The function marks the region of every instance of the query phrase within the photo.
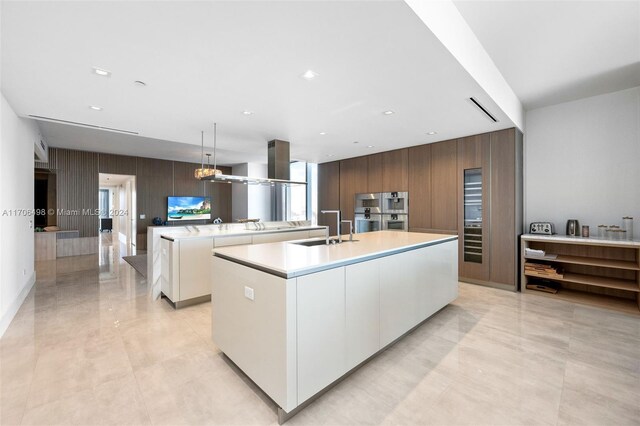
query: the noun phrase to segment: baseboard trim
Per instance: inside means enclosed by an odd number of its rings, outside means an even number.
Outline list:
[[[35,283],[36,279],[36,273],[34,269],[29,279],[21,292],[16,299],[12,304],[7,312],[5,313],[0,321],[0,338],[2,337],[11,323]]]

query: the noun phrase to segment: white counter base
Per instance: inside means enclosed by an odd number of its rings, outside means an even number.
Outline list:
[[[219,257],[213,257],[214,266],[218,273],[213,277],[212,300],[212,337],[215,344],[281,408],[280,421],[286,420],[300,406],[311,399],[457,298],[457,240],[441,236],[442,242],[431,241],[430,245],[393,253],[369,260],[355,259],[354,263],[291,278],[285,278]]]

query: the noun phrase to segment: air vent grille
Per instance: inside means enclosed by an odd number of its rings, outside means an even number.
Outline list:
[[[473,97],[470,97],[469,100],[485,115],[491,120],[495,123],[495,122],[499,121],[481,104]]]
[[[90,124],[72,121],[54,118],[41,116],[37,115],[30,115],[28,116],[38,120],[67,124],[84,127],[98,129],[103,130],[134,135],[140,134],[137,132],[119,129],[101,126]]]

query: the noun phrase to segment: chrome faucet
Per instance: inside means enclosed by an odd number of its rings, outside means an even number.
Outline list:
[[[350,220],[341,220],[341,223],[348,223],[349,225],[349,241],[352,242],[353,240],[353,222]]]
[[[332,213],[336,214],[336,223],[338,235],[338,242],[340,243],[342,242],[340,230],[341,217],[341,213],[340,210],[321,210],[321,213],[324,214]],[[327,245],[330,243],[329,232],[327,231],[326,243]]]

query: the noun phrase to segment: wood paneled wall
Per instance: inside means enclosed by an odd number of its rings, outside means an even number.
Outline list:
[[[80,231],[80,237],[98,236],[98,216],[82,214],[83,209],[98,210],[99,173],[132,175],[136,177],[137,215],[144,214],[146,219],[137,219],[137,233],[142,236],[136,239],[139,244],[146,240],[146,231],[155,216],[166,219],[167,209],[167,197],[174,195],[212,196],[212,218],[220,217],[226,222],[231,221],[231,185],[203,182],[194,178],[193,173],[198,164],[156,159],[79,151],[55,148],[49,148],[49,162],[35,162],[35,168],[49,169],[56,174],[57,209],[80,211],[78,215],[57,216],[57,224],[63,229],[76,229]],[[231,174],[231,167],[218,167],[225,173]],[[205,221],[193,221],[192,223],[205,223]]]
[[[56,222],[61,229],[78,230],[81,237],[87,237],[98,236],[99,217],[85,211],[98,209],[98,193],[99,185],[98,154],[90,152],[67,150],[50,149],[48,168],[54,170],[56,175],[56,205],[58,212],[62,210],[64,214],[57,215]]]

